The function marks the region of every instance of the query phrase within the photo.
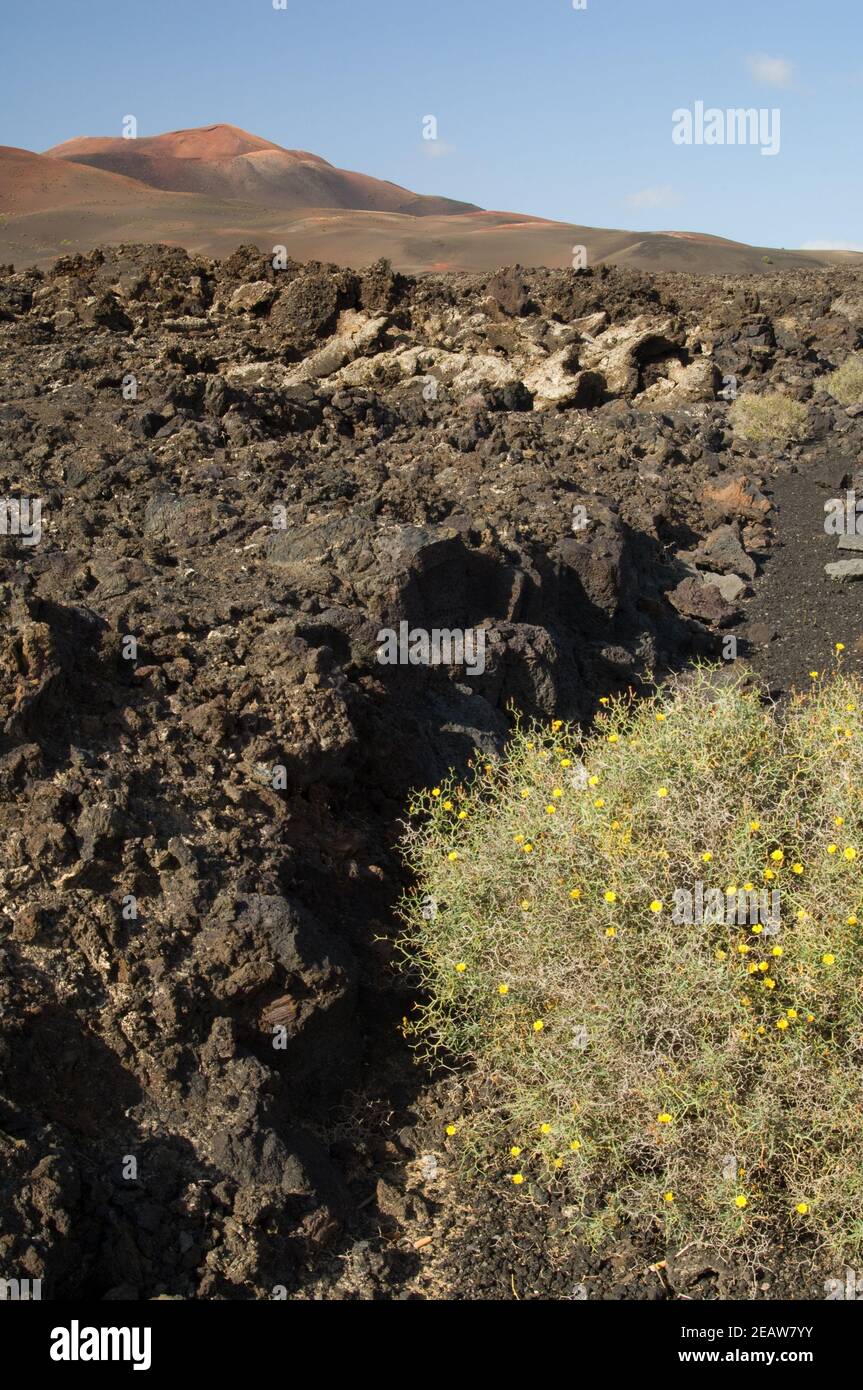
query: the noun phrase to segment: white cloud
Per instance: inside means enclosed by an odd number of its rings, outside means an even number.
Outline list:
[[[626,201],[632,206],[642,208],[657,208],[674,206],[682,201],[671,185],[659,185],[645,188],[627,195]]]
[[[863,252],[863,243],[853,242],[838,239],[836,240],[814,240],[803,243],[800,249],[817,251],[826,250]]]
[[[751,74],[759,81],[771,86],[786,88],[790,86],[793,76],[793,65],[786,59],[762,54],[749,56],[746,61]]]

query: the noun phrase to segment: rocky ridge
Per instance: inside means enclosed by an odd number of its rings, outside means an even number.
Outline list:
[[[3,662],[0,680],[0,890],[0,1276],[43,1278],[51,1296],[248,1298],[304,1288],[324,1250],[350,1250],[383,1140],[344,1118],[390,1100],[407,1117],[423,1080],[403,1059],[397,1026],[406,1001],[386,944],[403,876],[394,844],[410,788],[503,743],[511,711],[589,721],[601,693],[644,686],[700,654],[719,655],[732,628],[746,650],[746,601],[772,543],[771,478],[828,457],[860,459],[863,419],[825,393],[822,378],[863,339],[863,273],[807,270],[760,279],[509,269],[493,275],[397,276],[385,262],[361,272],[272,260],[247,246],[220,264],[167,247],[121,246],[0,277],[0,497],[41,500],[41,537],[0,533]],[[480,629],[487,634],[485,670],[379,664],[378,633],[406,621],[413,628]],[[779,391],[807,405],[811,423],[806,444],[758,450],[734,434],[728,416],[732,377],[741,391]]]

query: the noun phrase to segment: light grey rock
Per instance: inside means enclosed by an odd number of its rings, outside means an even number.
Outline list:
[[[825,565],[825,573],[832,578],[841,581],[863,578],[863,559],[848,559]]]
[[[706,583],[714,585],[719,591],[724,600],[733,604],[747,589],[747,584],[741,577],[735,574],[720,574],[707,571],[702,573],[701,577]]]
[[[250,313],[260,313],[272,302],[276,295],[277,291],[275,286],[265,281],[257,281],[240,285],[233,293],[228,303],[228,310],[235,313],[245,312]]]

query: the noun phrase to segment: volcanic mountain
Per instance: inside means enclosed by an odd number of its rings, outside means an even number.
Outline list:
[[[691,231],[644,232],[590,227],[505,211],[484,211],[470,203],[415,193],[396,184],[335,167],[316,154],[288,149],[226,123],[133,139],[101,137],[71,139],[42,154],[0,146],[0,263],[50,265],[58,255],[123,243],[167,243],[209,256],[226,257],[242,242],[267,250],[284,243],[294,259],[328,261],[356,268],[386,257],[400,272],[486,271],[512,264],[572,268],[575,248],[584,248],[588,266],[609,263],[646,269],[728,274],[769,273],[787,269],[863,263],[863,257],[850,252],[776,251]]]
[[[7,216],[51,211],[57,212],[82,206],[124,206],[137,203],[143,209],[153,204],[152,190],[134,180],[85,165],[53,159],[16,147],[0,146],[0,211]]]
[[[448,215],[478,210],[475,205],[440,197],[418,195],[393,183],[335,167],[319,156],[300,150],[290,150],[226,123],[134,139],[101,137],[73,139],[45,151],[51,157],[125,176],[160,190],[200,194],[224,200],[250,202],[272,208],[330,208],[400,213],[415,216]]]

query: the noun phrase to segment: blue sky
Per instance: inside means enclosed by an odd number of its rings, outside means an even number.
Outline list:
[[[286,0],[286,10],[274,10],[272,0],[1,0],[5,79],[0,87],[0,143],[41,150],[75,135],[120,134],[123,116],[135,114],[140,135],[225,120],[291,148],[305,148],[335,163],[428,192],[594,226],[703,231],[764,245],[850,244],[863,249],[863,180],[860,141],[863,107],[863,0],[589,0],[582,11],[569,0]],[[701,100],[709,107],[780,108],[781,149],[772,159],[750,146],[677,146],[671,141],[672,112]],[[422,140],[422,119],[436,116],[438,140]]]

